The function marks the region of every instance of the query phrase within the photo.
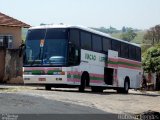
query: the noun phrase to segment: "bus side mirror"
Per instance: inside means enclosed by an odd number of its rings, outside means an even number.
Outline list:
[[[21,44],[19,47],[19,57],[22,57],[24,49],[25,49],[25,44]]]

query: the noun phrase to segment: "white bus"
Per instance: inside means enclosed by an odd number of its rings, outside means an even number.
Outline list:
[[[119,92],[128,93],[129,88],[139,88],[142,74],[141,67],[141,49],[138,45],[121,40],[112,37],[104,33],[85,27],[81,26],[59,25],[43,25],[45,26],[31,27],[28,31],[25,43],[25,49],[23,63],[23,78],[25,84],[31,84],[44,85],[47,90],[49,90],[53,87],[78,87],[81,92],[85,90],[86,87],[90,87],[92,91],[97,92],[102,92],[104,89],[109,88],[115,89]]]

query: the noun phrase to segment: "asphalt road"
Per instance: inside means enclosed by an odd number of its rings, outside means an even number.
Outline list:
[[[38,91],[35,87],[31,87],[11,86],[0,86],[0,120],[53,120],[51,119],[58,120],[85,120],[91,119],[94,120],[98,120],[98,119],[102,120],[106,120],[106,118],[111,119],[115,119],[119,117],[115,116],[109,115],[108,114],[108,113],[102,110],[92,107],[75,104],[66,102],[58,101],[55,99],[48,99],[44,97],[43,95],[47,95],[49,94],[42,94],[39,89]],[[42,91],[47,93],[49,91]],[[36,93],[40,93],[41,94],[34,94]]]
[[[90,115],[99,114],[106,114],[110,113],[117,114],[136,114],[144,112],[149,110],[154,111],[160,112],[160,94],[157,92],[151,92],[130,90],[128,95],[122,94],[117,94],[116,91],[112,90],[107,90],[102,93],[93,93],[89,90],[85,90],[87,91],[83,93],[79,93],[77,89],[57,89],[53,88],[51,91],[47,91],[42,87],[17,86],[8,86],[0,85],[0,114],[7,114],[5,113],[14,114],[39,114],[37,115],[46,114],[51,114],[49,115],[56,114],[71,114],[69,115],[77,114],[81,115],[86,114]],[[77,118],[80,118],[84,116],[81,116]],[[92,116],[92,117],[94,118],[92,119],[97,118]],[[107,117],[102,117],[105,118]]]
[[[98,109],[85,106],[73,104],[72,103],[68,103],[55,100],[50,100],[43,97],[30,95],[26,95],[18,93],[0,93],[0,113],[3,114],[9,113],[14,114],[95,114],[106,113],[103,111]]]

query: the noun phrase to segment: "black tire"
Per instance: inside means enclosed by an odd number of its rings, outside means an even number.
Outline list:
[[[51,86],[47,85],[45,85],[45,90],[51,90]]]
[[[84,92],[86,84],[86,75],[82,75],[80,87],[79,85],[79,92]]]
[[[128,94],[129,88],[129,81],[127,80],[125,80],[124,84],[124,88],[119,88],[117,89],[117,93],[119,93]]]
[[[91,87],[92,92],[103,92],[103,88],[101,87],[97,87],[93,86],[95,87]]]
[[[125,81],[123,91],[125,94],[128,94],[129,88],[129,81]]]

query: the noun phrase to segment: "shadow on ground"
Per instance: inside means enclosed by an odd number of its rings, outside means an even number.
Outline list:
[[[145,92],[141,92],[133,90],[135,92],[130,92],[127,94],[118,93],[114,90],[110,91],[105,90],[104,92],[92,92],[91,90],[87,89],[87,90],[83,92],[79,92],[78,89],[69,89],[55,88],[51,88],[53,89],[49,91],[67,92],[80,93],[82,94],[83,93],[87,94],[85,93],[89,94],[93,94],[106,95],[113,95],[111,94],[116,95],[114,94],[122,95],[136,95],[134,96],[138,95],[145,96],[155,97],[160,96],[160,94],[149,93]],[[37,88],[37,90],[46,90],[43,88]]]

